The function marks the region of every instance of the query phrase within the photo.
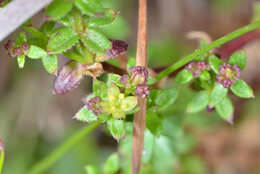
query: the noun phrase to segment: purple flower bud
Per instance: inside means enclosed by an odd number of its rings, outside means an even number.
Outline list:
[[[74,61],[69,61],[67,64],[62,67],[57,76],[54,83],[54,94],[63,94],[70,91],[71,90],[78,87],[80,83],[83,78],[85,68],[84,65]]]
[[[199,78],[200,72],[199,70],[198,70],[194,70],[192,73],[193,77],[197,78],[198,76]]]
[[[17,47],[18,48],[14,48],[13,53],[17,56],[22,56],[23,54],[23,50],[22,49]]]
[[[206,69],[207,65],[207,63],[203,61],[199,61],[197,64],[197,68],[201,71]]]
[[[107,51],[107,56],[104,57],[104,60],[107,60],[111,58],[116,57],[124,53],[128,48],[128,44],[126,42],[119,40],[110,40],[110,41],[112,44],[112,48],[108,50]]]
[[[192,71],[195,67],[196,65],[194,61],[192,61],[184,67],[186,68],[186,69],[190,71]]]
[[[150,92],[149,91],[149,87],[146,85],[141,84],[143,85],[138,85],[135,90],[135,95],[139,97],[144,98],[148,97],[148,96]]]
[[[27,52],[29,48],[29,44],[28,43],[24,43],[23,42],[22,47],[25,52]]]
[[[224,88],[230,88],[231,87],[233,83],[232,80],[228,79],[224,79],[221,81],[221,85],[222,84]]]
[[[129,78],[127,74],[126,74],[122,76],[121,75],[120,82],[120,83],[125,84],[127,84]]]
[[[4,44],[5,49],[9,51],[13,48],[14,44],[14,41],[12,40],[8,40],[6,44]]]
[[[148,72],[146,68],[142,66],[137,66],[129,68],[130,76],[130,80],[135,83],[138,84],[142,84],[146,83],[146,82],[148,78]]]
[[[213,107],[209,105],[208,105],[206,109],[206,111],[210,113],[214,111],[215,109],[215,107]]]
[[[100,98],[99,97],[95,97],[87,101],[86,105],[90,111],[91,110],[96,116],[97,114],[97,116],[101,114],[100,106],[98,106],[99,101],[100,103]]]

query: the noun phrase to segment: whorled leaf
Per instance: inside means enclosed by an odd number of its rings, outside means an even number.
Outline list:
[[[54,83],[54,94],[63,94],[70,91],[71,90],[78,87],[80,83],[83,78],[85,69],[85,66],[77,62],[73,61],[69,61],[67,64],[62,67],[57,76]]]
[[[227,96],[223,98],[222,101],[219,102],[216,106],[216,110],[218,114],[219,114],[221,118],[228,122],[228,123],[233,124],[234,110],[234,108],[231,100],[230,100]]]
[[[104,165],[104,173],[107,174],[113,174],[118,172],[120,168],[120,163],[118,154],[114,154],[110,155],[108,159],[106,161]]]
[[[59,19],[63,17],[71,10],[73,6],[73,2],[69,0],[54,0],[47,8],[45,12],[47,13],[45,14],[55,20]]]
[[[49,55],[42,57],[42,63],[47,72],[51,74],[55,74],[57,73],[58,65],[58,59],[57,55]]]
[[[99,0],[75,0],[75,5],[83,14],[94,15],[95,13],[102,12],[104,9],[102,5]]]
[[[63,28],[58,28],[51,34],[50,39],[48,42],[47,47],[48,53],[52,54],[56,54],[61,53],[69,49],[78,42],[79,38],[78,34],[72,29],[71,28],[61,27]]]

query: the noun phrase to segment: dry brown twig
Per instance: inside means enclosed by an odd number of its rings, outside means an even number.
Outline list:
[[[138,174],[141,165],[141,161],[143,149],[144,141],[145,122],[146,110],[146,99],[138,97],[138,103],[139,111],[134,115],[133,132],[132,156],[132,164],[131,173],[134,174]],[[147,67],[147,0],[139,0],[139,10],[138,25],[137,48],[136,65],[138,66],[142,66]]]

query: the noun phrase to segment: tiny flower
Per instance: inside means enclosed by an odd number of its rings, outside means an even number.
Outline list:
[[[206,69],[207,65],[207,63],[203,61],[199,61],[197,64],[197,68],[201,71]]]
[[[195,78],[199,77],[199,76],[201,72],[202,71],[206,69],[208,65],[208,63],[204,61],[201,61],[197,62],[191,61],[190,63],[185,66],[185,70],[186,69],[191,72],[192,72],[192,74]]]
[[[130,74],[130,78],[131,82],[135,83],[136,84],[145,84],[148,78],[148,72],[146,68],[142,66],[134,66],[136,67],[131,67],[129,70]]]
[[[214,111],[215,109],[215,107],[213,107],[209,105],[208,105],[206,109],[206,111],[210,113]]]
[[[107,54],[104,56],[100,56],[96,58],[99,62],[103,62],[104,61],[118,56],[124,53],[128,48],[128,44],[126,42],[119,40],[110,40],[111,44],[112,44],[112,48],[106,51]]]
[[[100,99],[99,97],[95,97],[91,99],[86,102],[86,105],[88,109],[92,111],[96,116],[97,114],[97,116],[101,114],[101,108],[99,104],[100,103]]]
[[[4,44],[5,49],[9,51],[13,48],[14,44],[14,41],[12,40],[8,40],[6,44]]]
[[[149,93],[149,87],[146,85],[138,85],[135,90],[135,95],[140,97],[144,98],[148,97]]]
[[[219,73],[216,78],[216,81],[221,84],[226,88],[230,88],[235,82],[237,80],[240,78],[241,69],[236,65],[232,66],[228,64],[224,64],[219,67]]]
[[[22,49],[17,47],[18,48],[14,48],[13,53],[17,56],[22,56],[23,54],[23,50]]]
[[[121,75],[120,82],[120,83],[125,84],[123,85],[127,84],[129,78],[127,74],[126,74],[122,76]]]
[[[28,43],[24,43],[23,42],[22,47],[25,52],[27,52],[29,48],[29,44]]]

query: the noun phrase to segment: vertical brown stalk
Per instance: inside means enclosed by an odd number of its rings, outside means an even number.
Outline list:
[[[142,156],[144,141],[145,124],[146,108],[146,99],[140,98],[138,98],[138,103],[139,111],[135,114],[134,118],[133,129],[133,134],[132,155],[132,165],[131,174],[138,174],[140,168]],[[138,25],[137,48],[136,65],[138,66],[142,66],[147,67],[147,0],[139,0],[139,10]]]

